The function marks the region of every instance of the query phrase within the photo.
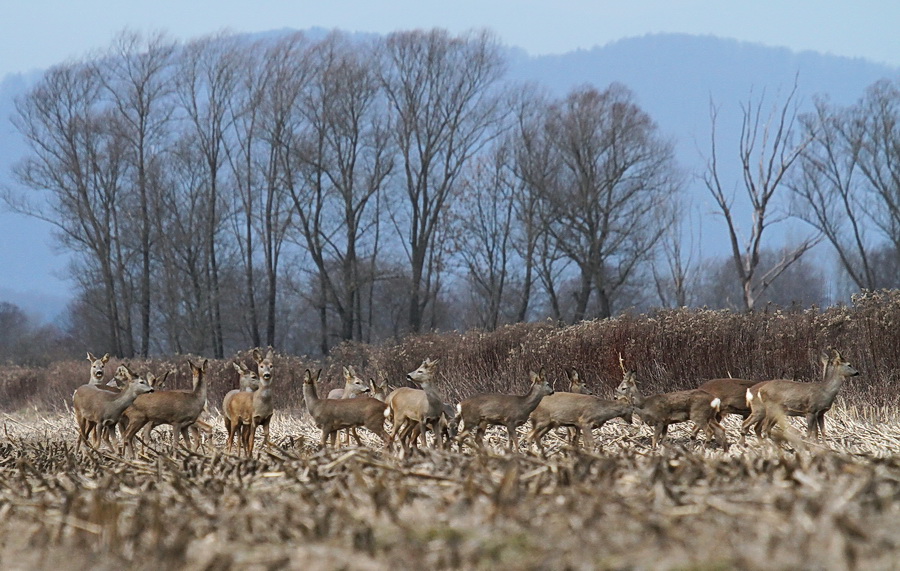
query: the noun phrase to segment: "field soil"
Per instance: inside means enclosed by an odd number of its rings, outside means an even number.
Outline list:
[[[571,450],[558,433],[548,436],[546,457],[523,445],[516,454],[505,453],[505,433],[490,432],[487,451],[427,451],[403,459],[398,452],[384,453],[377,437],[365,433],[366,446],[318,450],[319,433],[302,412],[278,412],[272,422],[273,448],[247,460],[224,454],[225,433],[219,416],[207,419],[217,428],[203,450],[170,452],[167,432],[157,428],[152,443],[135,459],[124,459],[106,450],[76,449],[75,422],[69,413],[11,413],[0,416],[0,568],[7,569],[472,569],[896,569],[900,564],[900,417],[888,411],[863,415],[848,407],[827,414],[828,440],[815,444],[748,440],[745,445],[737,443],[737,418],[725,419],[732,447],[727,453],[688,439],[688,424],[673,427],[664,446],[651,451],[649,427],[611,422],[595,433],[603,447],[593,451]]]

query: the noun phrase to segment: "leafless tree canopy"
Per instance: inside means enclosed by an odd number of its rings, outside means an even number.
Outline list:
[[[3,193],[7,206],[55,225],[59,245],[72,254],[73,301],[68,319],[81,340],[123,356],[189,351],[221,357],[237,347],[271,345],[303,353],[325,353],[344,341],[371,341],[435,328],[495,328],[507,323],[548,318],[566,322],[613,315],[627,308],[702,303],[751,309],[761,302],[793,303],[803,281],[827,282],[821,261],[832,251],[853,289],[895,286],[900,265],[899,89],[894,81],[876,83],[856,104],[840,109],[821,99],[810,113],[799,115],[794,91],[774,106],[752,96],[742,106],[739,139],[720,139],[718,108],[712,107],[711,154],[702,179],[729,233],[731,271],[697,258],[698,217],[683,194],[688,178],[677,166],[673,145],[625,85],[582,86],[560,97],[506,80],[504,50],[488,32],[404,31],[364,42],[336,32],[315,41],[297,32],[254,42],[223,34],[180,44],[161,35],[119,34],[105,54],[53,67],[18,104],[13,121],[31,150],[13,171],[20,185]],[[807,222],[813,230],[792,245],[779,244],[768,228],[790,215]],[[828,302],[824,287],[806,287],[803,301]],[[821,235],[831,248],[815,262],[806,257]],[[738,152],[740,172],[729,172],[720,157]]]

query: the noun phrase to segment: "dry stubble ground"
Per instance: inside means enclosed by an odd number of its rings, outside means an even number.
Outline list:
[[[133,461],[94,451],[75,453],[75,425],[70,415],[6,414],[0,448],[0,569],[275,569],[596,569],[719,568],[772,569],[893,569],[900,565],[900,418],[890,410],[863,418],[854,410],[829,412],[827,444],[797,451],[751,440],[725,453],[695,445],[687,439],[687,425],[672,428],[668,444],[655,452],[648,449],[650,430],[645,426],[610,423],[598,432],[604,448],[594,453],[568,451],[554,434],[546,459],[526,449],[510,456],[502,452],[506,435],[493,433],[489,453],[428,452],[408,459],[383,453],[376,437],[368,434],[367,447],[318,451],[318,432],[302,414],[278,413],[271,424],[276,448],[249,460],[226,455],[220,419],[206,453],[155,454],[151,451]],[[737,419],[728,419],[729,439],[735,441]],[[161,435],[152,446],[164,450],[168,444]]]

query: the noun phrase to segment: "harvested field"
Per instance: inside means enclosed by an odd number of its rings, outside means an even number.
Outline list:
[[[687,440],[688,425],[673,426],[665,445],[656,451],[649,450],[650,428],[610,422],[596,433],[604,447],[595,453],[569,451],[556,434],[546,439],[550,452],[546,458],[523,448],[518,454],[504,455],[505,433],[490,432],[491,453],[430,451],[406,459],[382,452],[377,438],[368,434],[367,447],[317,451],[318,432],[301,413],[278,412],[272,422],[274,449],[247,460],[223,454],[225,435],[220,418],[211,419],[217,429],[203,454],[180,451],[176,458],[150,451],[132,461],[92,449],[75,454],[76,426],[70,414],[19,413],[4,415],[0,451],[0,563],[4,569],[233,569],[604,569],[734,568],[753,569],[894,569],[900,562],[900,417],[892,410],[867,409],[865,417],[850,407],[829,412],[826,445],[807,444],[799,451],[750,438],[746,445],[734,444],[726,454]],[[730,442],[736,441],[736,418],[725,419]],[[153,448],[168,450],[160,429]]]

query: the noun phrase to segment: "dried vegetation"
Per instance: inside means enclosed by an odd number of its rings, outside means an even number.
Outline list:
[[[226,435],[221,417],[213,409],[214,440],[199,454],[182,449],[172,456],[161,430],[145,453],[132,460],[93,450],[76,451],[75,422],[65,404],[86,375],[84,362],[58,363],[46,369],[4,369],[0,375],[3,432],[0,436],[0,564],[3,568],[372,569],[817,568],[893,569],[900,564],[900,413],[897,402],[900,349],[900,294],[881,292],[857,296],[852,306],[793,312],[734,313],[680,310],[560,327],[550,323],[512,325],[493,333],[433,334],[411,337],[391,346],[343,345],[322,362],[276,354],[276,412],[271,424],[272,449],[246,459],[224,454]],[[600,449],[590,452],[570,450],[557,430],[548,434],[546,458],[529,449],[505,455],[506,432],[490,430],[487,453],[425,451],[407,458],[382,451],[378,437],[361,430],[366,447],[318,450],[319,432],[302,411],[301,382],[305,367],[324,367],[322,391],[341,385],[341,366],[353,365],[362,376],[396,383],[427,356],[442,359],[438,387],[453,402],[481,391],[524,393],[529,370],[544,366],[559,390],[565,388],[564,367],[577,367],[596,396],[609,397],[620,376],[617,354],[622,353],[648,392],[691,388],[712,377],[817,379],[817,353],[828,346],[839,347],[862,374],[846,384],[828,419],[828,437],[824,443],[801,442],[789,433],[787,446],[750,438],[744,446],[736,442],[738,418],[724,419],[731,447],[727,453],[689,441],[689,425],[673,426],[663,447],[652,452],[649,427],[612,421],[596,432]],[[210,402],[214,407],[237,382],[230,361],[210,362]],[[186,388],[188,377],[183,360],[130,362],[133,369],[160,373],[176,367],[169,388]]]
[[[897,424],[876,424],[842,411],[834,416],[829,444],[792,452],[751,439],[747,446],[734,445],[729,453],[711,452],[688,442],[686,429],[673,430],[672,444],[651,453],[648,427],[610,423],[602,429],[603,452],[595,454],[566,450],[559,434],[548,438],[554,450],[547,459],[534,454],[461,454],[428,450],[407,460],[384,454],[371,434],[368,447],[317,451],[318,431],[304,418],[278,414],[271,424],[276,448],[251,460],[221,454],[226,434],[218,421],[213,452],[204,456],[181,450],[176,457],[151,453],[132,461],[92,451],[76,454],[70,416],[50,415],[21,420],[7,416],[0,451],[0,562],[6,568],[104,569],[178,567],[187,569],[272,568],[334,569],[443,568],[501,569],[624,568],[896,568],[900,534],[895,524],[900,514],[900,429]],[[502,450],[506,435],[496,430],[489,434],[495,450]]]

